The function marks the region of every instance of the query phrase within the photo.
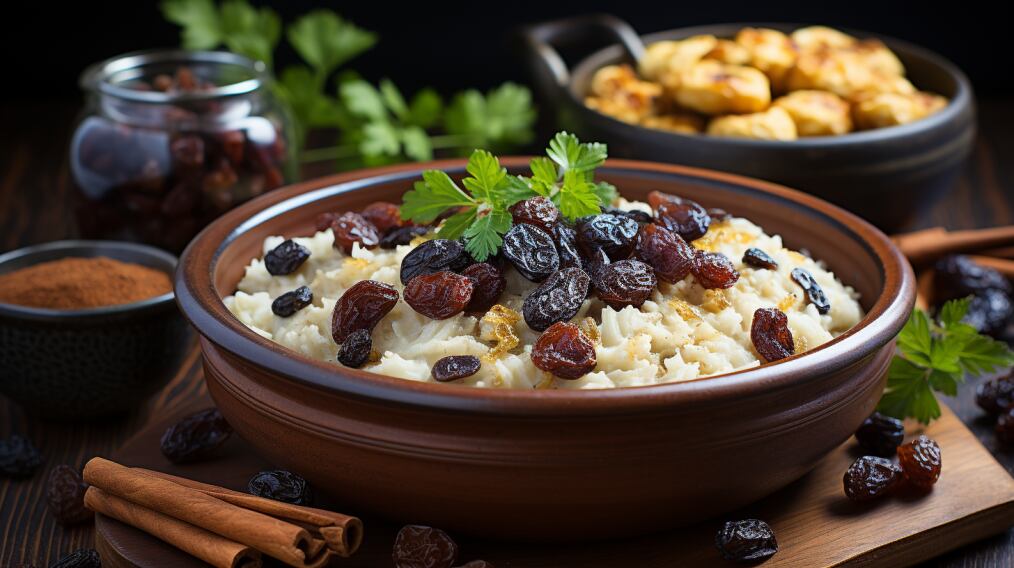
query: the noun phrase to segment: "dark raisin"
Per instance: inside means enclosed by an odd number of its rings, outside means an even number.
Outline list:
[[[393,229],[387,233],[381,238],[379,246],[383,249],[393,249],[398,246],[410,244],[412,240],[429,232],[430,228],[419,226],[407,226]]]
[[[754,313],[751,325],[751,340],[755,348],[765,361],[772,362],[786,358],[794,354],[794,340],[788,325],[788,321],[786,315],[778,309],[772,308],[759,308]]]
[[[524,299],[522,311],[526,322],[532,330],[543,331],[556,322],[567,321],[574,317],[587,296],[590,283],[589,277],[581,268],[565,268],[554,273]]]
[[[733,217],[732,215],[725,210],[721,208],[710,208],[706,210],[713,222],[718,222],[725,221]]]
[[[866,419],[856,431],[855,436],[861,448],[871,454],[883,457],[891,457],[895,455],[898,446],[904,441],[904,425],[902,421],[895,418],[875,412]]]
[[[560,378],[572,380],[577,379],[592,371],[596,364],[596,355],[594,345],[575,324],[563,322],[557,322],[544,331],[535,344],[532,350],[531,357],[534,365],[541,370],[548,372]]]
[[[778,545],[774,533],[768,524],[763,521],[755,519],[745,519],[745,520],[725,522],[716,535],[715,544],[724,559],[743,562],[753,562],[762,560],[772,557],[778,550]]]
[[[290,274],[294,272],[311,256],[311,252],[305,247],[290,239],[286,240],[270,251],[264,257],[264,263],[267,270],[271,275],[277,276]]]
[[[451,568],[457,559],[458,551],[458,546],[444,531],[430,527],[418,525],[406,525],[397,533],[392,553],[392,558],[396,568]]]
[[[519,202],[510,207],[509,211],[512,215],[514,224],[518,224],[525,223],[536,226],[550,233],[554,226],[559,222],[560,216],[560,211],[550,199],[542,196],[537,196],[532,198]]]
[[[900,467],[888,459],[874,456],[864,456],[857,459],[848,469],[844,475],[843,480],[844,491],[847,498],[853,501],[867,501],[876,499],[889,494],[902,479],[902,472]]]
[[[577,226],[577,241],[579,246],[585,254],[589,255],[600,249],[604,251],[611,261],[626,259],[630,256],[635,246],[639,227],[637,222],[627,217],[609,214],[600,214],[580,221]]]
[[[654,220],[653,216],[649,213],[639,210],[624,210],[613,207],[607,207],[602,210],[603,213],[626,217],[640,224],[652,223]]]
[[[980,291],[972,295],[968,311],[962,320],[982,333],[995,336],[1001,336],[1014,315],[1014,305],[1011,294],[994,289]]]
[[[751,267],[771,270],[775,270],[779,267],[777,263],[772,257],[762,250],[758,248],[750,248],[745,251],[742,260],[743,263]]]
[[[597,282],[604,268],[610,264],[610,260],[607,254],[602,249],[598,249],[588,254],[583,254],[582,259],[585,270],[590,275],[592,288],[597,288]]]
[[[951,255],[938,260],[934,267],[934,290],[945,300],[964,297],[985,290],[999,290],[1012,293],[1012,285],[1002,273],[995,269],[978,264],[969,257],[964,255]]]
[[[829,300],[822,289],[811,274],[803,268],[794,268],[791,273],[792,278],[804,291],[808,299],[816,308],[820,314],[826,314],[830,311],[831,307]]]
[[[49,475],[47,486],[47,503],[50,513],[60,524],[69,525],[80,523],[93,518],[93,512],[84,506],[84,496],[88,486],[83,480],[78,470],[66,465],[58,465]]]
[[[456,568],[495,568],[495,565],[487,561],[483,560],[473,560]]]
[[[522,223],[514,225],[504,236],[502,250],[504,255],[518,271],[522,276],[531,281],[540,282],[559,269],[560,263],[560,258],[552,238],[549,234],[536,226]]]
[[[195,135],[186,135],[173,140],[170,145],[170,153],[174,162],[185,169],[194,169],[203,166],[205,154],[204,140]]]
[[[468,277],[447,271],[443,271],[434,273],[416,276],[404,287],[404,297],[406,302],[419,313],[433,319],[446,319],[462,312],[470,302],[474,287],[473,282]]]
[[[942,465],[940,447],[936,442],[926,436],[922,435],[912,441],[897,448],[897,452],[899,463],[905,478],[911,485],[924,490],[930,490],[940,476]]]
[[[999,416],[995,428],[996,437],[1003,443],[1008,444],[1014,444],[1014,408],[1010,408]]]
[[[577,247],[576,237],[576,233],[574,229],[565,225],[561,222],[554,226],[552,235],[555,242],[558,254],[560,258],[560,268],[583,268],[581,257]]]
[[[682,237],[685,241],[691,242],[705,235],[711,223],[711,218],[706,210],[696,202],[675,196],[653,191],[649,196],[649,201],[655,210],[658,223]]]
[[[372,338],[369,329],[359,329],[349,334],[345,340],[341,344],[337,357],[338,362],[347,367],[354,368],[359,368],[365,364],[368,360],[372,349]]]
[[[434,380],[441,382],[448,382],[468,377],[473,375],[479,371],[481,367],[481,362],[477,357],[469,355],[461,355],[459,356],[449,356],[439,359],[432,367],[431,374]]]
[[[376,228],[360,214],[353,212],[346,212],[337,217],[333,222],[331,226],[334,236],[334,247],[341,249],[348,254],[352,252],[354,244],[358,242],[363,248],[372,248],[379,244],[380,236]]]
[[[599,272],[596,282],[596,290],[599,298],[614,310],[619,310],[626,306],[631,306],[638,308],[649,298],[657,283],[656,277],[652,267],[641,261],[628,259],[612,263],[606,266]]]
[[[462,275],[471,280],[473,284],[471,299],[465,309],[466,312],[485,312],[496,303],[506,288],[507,282],[502,270],[492,264],[484,262],[474,264],[462,271]]]
[[[32,443],[27,439],[18,435],[14,435],[4,440],[0,440],[0,475],[12,478],[23,478],[31,476],[42,462],[42,456]]]
[[[221,447],[232,434],[233,430],[217,408],[210,408],[191,414],[167,429],[161,439],[161,450],[164,456],[174,463],[178,464],[199,461],[213,455],[217,449]]]
[[[706,289],[726,289],[735,285],[739,278],[739,274],[730,260],[724,254],[708,252],[697,250],[691,263],[691,271],[698,283]]]
[[[671,283],[679,282],[689,274],[694,256],[694,249],[679,236],[665,228],[654,224],[647,224],[641,227],[637,243],[637,256],[651,266],[658,278]]]
[[[393,309],[399,298],[397,290],[391,285],[382,282],[371,280],[363,280],[355,284],[345,291],[336,304],[332,318],[332,336],[335,342],[339,344],[343,343],[352,332],[362,329],[372,331],[379,321]]]
[[[307,286],[301,286],[295,290],[281,294],[272,302],[271,307],[272,312],[277,316],[282,317],[289,317],[312,303],[313,299],[313,294],[311,289]]]
[[[101,560],[97,551],[93,549],[79,549],[65,556],[50,564],[48,568],[102,568]]]
[[[330,228],[338,218],[339,214],[332,212],[325,212],[317,215],[315,219],[315,227],[317,231],[324,231]]]
[[[312,491],[306,480],[295,474],[285,470],[270,470],[257,473],[248,481],[248,493],[260,497],[297,505],[309,505],[312,501]]]
[[[400,272],[401,283],[405,285],[416,276],[443,271],[459,272],[471,264],[471,260],[462,243],[456,240],[434,239],[421,244],[406,255],[402,261]]]
[[[385,234],[395,228],[402,226],[399,207],[395,204],[387,202],[374,202],[364,208],[360,214],[378,230],[380,234]]]

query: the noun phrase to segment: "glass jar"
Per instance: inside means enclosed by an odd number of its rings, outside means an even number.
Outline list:
[[[272,96],[264,64],[229,52],[150,51],[127,54],[93,65],[82,74],[81,85],[87,94],[87,105],[73,135],[70,150],[71,172],[82,201],[78,207],[79,232],[85,237],[141,241],[178,253],[204,225],[234,206],[295,179],[296,161],[293,156],[292,122],[283,106]]]

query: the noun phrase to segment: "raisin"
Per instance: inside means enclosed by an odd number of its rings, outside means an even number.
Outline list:
[[[751,562],[763,560],[772,557],[778,550],[778,545],[774,533],[768,524],[763,521],[755,519],[745,519],[745,520],[725,522],[716,535],[714,542],[724,559],[745,562]]]
[[[49,475],[47,486],[47,503],[49,511],[60,524],[71,525],[87,521],[93,517],[92,511],[86,508],[84,502],[84,496],[88,486],[83,480],[78,470],[66,465],[58,465]]]
[[[808,299],[816,308],[820,314],[827,314],[831,308],[829,300],[822,289],[811,274],[803,268],[794,268],[791,273],[792,278],[804,291]]]
[[[1014,444],[1014,408],[1010,408],[998,417],[995,427],[995,432],[997,437],[1002,443],[1009,444]]]
[[[393,229],[383,236],[380,240],[379,246],[383,249],[393,249],[398,246],[410,244],[412,240],[429,232],[430,228],[419,226],[407,226]]]
[[[353,212],[346,212],[335,219],[331,226],[334,236],[334,247],[342,249],[347,255],[352,252],[354,243],[358,243],[365,248],[372,248],[379,244],[380,236],[376,228],[360,214]]]
[[[405,301],[419,313],[432,319],[440,320],[449,318],[463,311],[470,302],[474,287],[473,282],[467,277],[447,271],[442,271],[434,273],[416,276],[405,286],[404,293]]]
[[[481,369],[481,362],[477,357],[469,355],[463,355],[459,356],[449,356],[439,359],[432,367],[431,374],[434,379],[439,382],[447,382],[465,378],[475,374]]]
[[[660,224],[681,237],[687,242],[691,242],[705,235],[711,223],[711,218],[706,210],[696,202],[675,196],[654,191],[649,194],[649,200],[656,213],[656,218]]]
[[[756,268],[775,270],[778,268],[778,264],[772,257],[762,250],[758,248],[748,248],[745,252],[742,258],[742,262],[747,265]]]
[[[23,478],[31,476],[42,462],[42,456],[32,443],[27,439],[18,435],[14,435],[4,440],[0,440],[0,475],[12,478]]]
[[[456,240],[434,239],[421,244],[406,255],[402,261],[400,272],[401,283],[405,285],[416,276],[443,271],[449,271],[456,272],[462,270],[472,263],[462,243]]]
[[[654,220],[653,216],[649,213],[639,210],[624,210],[613,207],[607,207],[602,210],[603,213],[626,217],[640,224],[652,223]]]
[[[997,415],[1005,412],[1014,405],[1014,373],[1002,377],[998,377],[979,384],[976,390],[976,402],[986,413]]]
[[[210,456],[228,440],[233,430],[217,408],[210,408],[189,415],[166,430],[161,439],[161,453],[172,462],[178,464],[199,461]]]
[[[679,236],[665,228],[654,224],[648,224],[641,227],[636,246],[638,257],[650,265],[658,278],[671,283],[679,282],[689,274],[694,256],[694,249]]]
[[[889,494],[902,478],[901,468],[890,460],[875,456],[864,456],[859,458],[848,468],[843,478],[844,491],[847,498],[853,501],[870,501]]]
[[[397,533],[392,553],[392,558],[396,568],[451,568],[457,559],[458,551],[458,546],[444,531],[430,527],[418,525],[406,525]]]
[[[855,436],[861,448],[871,454],[883,457],[891,457],[895,455],[898,446],[904,441],[904,425],[902,421],[895,418],[875,412],[864,421],[856,432]]]
[[[751,325],[751,340],[755,348],[765,361],[772,362],[786,358],[794,354],[794,340],[788,325],[788,321],[786,315],[778,309],[772,308],[759,308],[754,313]]]
[[[565,268],[554,273],[525,298],[522,311],[526,322],[532,330],[543,331],[556,322],[568,321],[575,316],[587,296],[590,283],[590,277],[580,268]]]
[[[531,356],[533,364],[539,369],[550,373],[560,378],[571,380],[577,379],[594,369],[596,362],[596,355],[593,343],[583,334],[578,326],[570,323],[562,322],[557,322],[544,331],[535,344],[532,350]]]
[[[691,271],[695,278],[701,286],[707,289],[726,289],[732,287],[739,280],[739,274],[730,260],[724,254],[708,252],[697,250],[691,263]]]
[[[456,568],[495,568],[495,565],[487,561],[483,560],[473,560]]]
[[[301,286],[295,290],[284,293],[279,296],[272,302],[271,307],[272,312],[277,316],[282,317],[290,317],[298,311],[310,305],[313,300],[313,294],[311,289],[307,286]]]
[[[611,263],[607,253],[601,249],[597,249],[582,257],[584,269],[589,275],[591,279],[592,289],[597,287],[597,281],[605,267]]]
[[[953,255],[942,258],[934,265],[934,286],[943,299],[951,299],[958,298],[986,290],[1000,290],[1011,294],[1012,290],[1011,284],[1003,274],[995,269],[981,265],[964,255]]]
[[[359,329],[349,334],[342,343],[337,356],[338,362],[347,367],[354,368],[360,368],[368,361],[372,348],[372,338],[368,329]]]
[[[978,292],[971,296],[968,311],[962,320],[982,333],[998,337],[1002,335],[1008,323],[1014,315],[1014,303],[1011,295],[1000,290],[992,289]]]
[[[526,223],[540,228],[547,232],[551,232],[560,219],[560,211],[550,199],[542,196],[536,196],[512,205],[509,210],[512,215],[514,224]]]
[[[305,247],[290,239],[285,241],[267,253],[264,257],[264,263],[267,270],[273,276],[287,275],[294,272],[311,256],[311,252]]]
[[[330,228],[339,217],[338,213],[330,212],[325,212],[317,215],[315,219],[315,227],[318,232],[324,231]]]
[[[492,264],[483,262],[472,265],[462,271],[462,275],[471,280],[473,284],[473,289],[471,298],[465,309],[466,312],[485,312],[495,304],[506,288],[507,282],[502,270]]]
[[[204,142],[201,138],[195,135],[186,135],[173,140],[170,145],[170,154],[173,160],[177,165],[187,169],[193,169],[201,167],[204,162],[205,153]]]
[[[942,465],[940,447],[936,442],[926,436],[922,435],[907,444],[898,447],[897,453],[900,466],[906,480],[912,485],[923,490],[930,490],[940,476]]]
[[[651,266],[641,261],[628,259],[609,264],[599,272],[596,282],[596,290],[599,298],[614,310],[619,310],[626,306],[640,307],[649,297],[657,284],[656,276]]]
[[[374,202],[364,208],[360,214],[378,230],[380,234],[386,234],[391,230],[402,226],[402,222],[399,207],[395,204],[387,202]]]
[[[581,220],[577,227],[577,241],[579,246],[585,254],[591,254],[600,249],[604,251],[612,262],[628,258],[632,252],[636,243],[639,226],[637,222],[627,217],[609,214],[600,214]]]
[[[725,210],[721,208],[710,208],[706,210],[713,222],[719,222],[726,221],[732,218],[732,215]]]
[[[270,470],[257,473],[248,481],[248,493],[260,497],[297,505],[309,505],[312,501],[312,492],[306,480],[295,474],[285,470]]]
[[[518,271],[523,276],[530,281],[541,282],[559,269],[560,258],[552,238],[548,233],[533,225],[523,223],[514,225],[504,236],[502,250],[504,255]]]
[[[97,551],[93,549],[79,549],[59,559],[54,563],[50,564],[49,568],[102,568],[101,560]]]
[[[363,280],[355,284],[345,291],[336,304],[334,310],[332,320],[332,336],[335,342],[339,344],[343,343],[352,332],[362,329],[371,331],[383,317],[393,309],[399,298],[397,290],[392,286],[382,282],[371,280]]]
[[[576,233],[574,229],[560,223],[554,226],[552,235],[555,242],[560,261],[560,268],[583,268],[581,257],[577,247],[576,238]]]

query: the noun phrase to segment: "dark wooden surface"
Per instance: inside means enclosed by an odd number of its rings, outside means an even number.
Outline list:
[[[28,565],[46,566],[72,549],[92,546],[92,527],[88,525],[66,530],[53,522],[45,509],[45,477],[59,463],[80,466],[93,455],[107,456],[152,417],[204,391],[203,383],[195,379],[199,358],[188,359],[174,381],[143,408],[121,419],[88,425],[68,425],[42,422],[25,416],[16,406],[0,396],[0,438],[17,432],[30,437],[43,453],[46,463],[32,479],[21,481],[0,480],[0,567]],[[66,148],[77,109],[40,102],[0,108],[0,253],[27,245],[76,236],[72,209],[73,195],[67,167]],[[1014,223],[1014,103],[1007,101],[983,101],[980,105],[980,136],[961,180],[951,193],[911,229],[940,225],[952,229],[987,227]],[[942,567],[985,567],[1014,565],[1014,528],[1000,535],[972,544],[927,564]],[[1010,472],[1014,473],[1014,449],[999,446],[992,436],[992,426],[972,401],[975,381],[962,386],[958,397],[945,401]],[[305,173],[305,177],[327,173],[326,168]]]

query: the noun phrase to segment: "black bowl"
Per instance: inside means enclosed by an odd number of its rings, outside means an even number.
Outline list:
[[[129,304],[77,310],[52,310],[0,303],[0,391],[23,406],[29,413],[59,420],[85,419],[122,413],[136,408],[175,374],[191,345],[191,330],[176,307],[173,292]],[[173,255],[150,246],[110,241],[60,241],[16,250],[0,256],[0,275],[39,263],[67,257],[88,257],[103,256],[160,270],[172,276],[176,263]]]
[[[954,186],[974,141],[975,124],[972,88],[964,74],[944,58],[906,42],[869,33],[845,30],[856,37],[881,39],[906,66],[907,76],[917,88],[947,96],[950,104],[940,112],[910,124],[837,136],[805,138],[789,142],[715,137],[667,132],[625,123],[584,106],[583,100],[595,71],[606,65],[637,60],[645,44],[705,34],[731,38],[742,27],[766,27],[789,32],[805,24],[763,23],[723,24],[677,29],[639,36],[625,23],[611,16],[594,15],[543,23],[524,29],[523,34],[539,97],[555,111],[558,125],[590,141],[607,142],[611,156],[675,163],[742,174],[801,189],[845,207],[888,231],[896,231],[918,216]],[[587,42],[619,43],[587,55],[570,70],[554,46]]]

